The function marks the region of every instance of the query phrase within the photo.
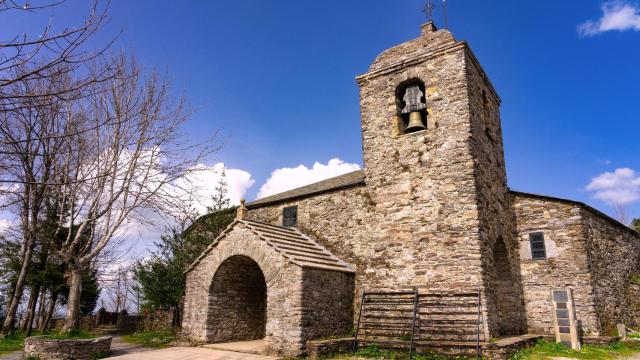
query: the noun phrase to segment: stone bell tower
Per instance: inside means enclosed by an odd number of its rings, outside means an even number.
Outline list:
[[[360,92],[363,153],[367,186],[378,216],[372,242],[373,247],[384,248],[389,260],[387,278],[378,282],[382,286],[418,286],[426,291],[440,289],[465,291],[482,289],[486,336],[493,336],[522,333],[525,329],[517,247],[514,237],[514,224],[506,178],[499,110],[501,100],[466,42],[456,40],[448,30],[436,30],[433,22],[423,25],[418,38],[386,50],[375,59],[368,72],[357,77]]]

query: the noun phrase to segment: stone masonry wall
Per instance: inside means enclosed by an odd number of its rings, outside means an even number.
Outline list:
[[[309,340],[321,337],[348,335],[352,329],[353,310],[352,312],[354,289],[354,274],[315,269],[305,268],[303,274],[302,315],[303,339]]]
[[[227,259],[220,265],[214,277],[210,293],[209,306],[210,312],[208,321],[215,325],[209,330],[208,340],[212,342],[221,342],[225,341],[262,339],[265,335],[266,317],[266,305],[267,295],[264,277],[258,265],[248,257],[237,255]]]
[[[88,360],[93,359],[97,356],[105,357],[110,351],[112,337],[108,336],[92,339],[55,339],[44,336],[34,336],[25,339],[23,356],[25,359],[32,358],[43,360],[65,360],[69,359],[80,360]]]
[[[636,327],[640,326],[640,282],[634,282],[632,281],[629,288],[629,298],[631,301],[631,307],[630,305],[631,313],[631,320],[629,321],[629,325]]]
[[[631,276],[640,273],[640,235],[616,222],[597,214],[592,209],[584,208],[582,215],[584,223],[584,231],[588,246],[590,257],[596,303],[602,329],[605,335],[616,335],[616,323],[630,323],[633,319],[633,303],[635,299],[630,298]]]
[[[487,299],[490,333],[502,335],[516,335],[524,333],[526,328],[523,299],[519,273],[518,244],[515,238],[515,220],[512,214],[511,199],[508,192],[500,115],[500,100],[483,70],[469,49],[466,59],[467,86],[472,135],[470,141],[475,160],[474,167],[478,198],[478,210],[480,217],[480,235],[482,250],[485,295]]]
[[[520,243],[520,269],[526,307],[528,329],[529,333],[546,334],[553,334],[552,306],[550,300],[550,291],[555,288],[572,288],[576,307],[576,315],[585,334],[599,335],[601,331],[596,310],[596,305],[593,288],[593,279],[590,269],[590,263],[582,223],[582,211],[579,205],[562,202],[542,197],[524,195],[517,193],[514,197],[514,206],[517,223],[517,232]],[[547,260],[532,260],[529,238],[529,232],[544,232]]]

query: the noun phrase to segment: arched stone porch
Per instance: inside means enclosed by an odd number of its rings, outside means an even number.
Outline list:
[[[307,340],[321,336],[344,334],[351,328],[354,279],[353,270],[315,242],[296,230],[268,225],[245,220],[238,220],[216,239],[188,270],[183,325],[183,335],[196,342],[207,343],[258,339],[264,337],[267,352],[273,354],[296,355],[304,351]]]

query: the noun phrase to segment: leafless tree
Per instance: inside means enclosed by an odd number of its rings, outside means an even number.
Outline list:
[[[101,279],[101,283],[103,284],[103,289],[107,291],[109,295],[111,303],[111,311],[118,312],[129,309],[131,301],[135,301],[135,296],[133,296],[133,280],[131,271],[129,266],[122,265],[112,270]]]
[[[192,112],[183,99],[171,100],[168,81],[156,72],[144,73],[139,65],[131,58],[121,57],[114,61],[122,75],[110,81],[106,91],[95,91],[68,118],[73,128],[84,129],[91,127],[92,131],[75,131],[71,141],[65,142],[64,159],[55,163],[61,167],[56,173],[63,175],[53,185],[68,210],[66,227],[74,229],[63,243],[60,253],[67,263],[70,270],[69,277],[70,292],[67,307],[67,320],[63,330],[70,331],[77,329],[79,324],[79,304],[81,289],[81,274],[115,237],[123,231],[131,222],[144,219],[146,212],[163,212],[174,208],[177,200],[175,187],[178,179],[184,179],[191,171],[198,171],[196,165],[206,155],[218,149],[213,143],[197,146],[187,145],[181,132],[181,126]]]
[[[0,200],[0,209],[9,210],[19,221],[20,234],[22,238],[19,256],[22,265],[9,301],[6,317],[2,327],[2,334],[6,335],[12,329],[15,322],[15,315],[22,296],[27,270],[36,241],[38,222],[54,169],[56,154],[63,149],[65,126],[62,111],[64,104],[55,100],[53,96],[40,96],[26,99],[24,106],[0,113],[0,168],[3,172],[0,176]],[[12,94],[47,93],[54,93],[68,84],[68,76],[60,74],[27,81],[15,82],[9,87]]]
[[[101,4],[98,0],[94,0],[86,18],[74,26],[68,26],[56,31],[52,19],[34,34],[26,32],[14,35],[7,39],[0,39],[0,111],[6,111],[24,106],[34,97],[65,99],[84,95],[90,84],[106,81],[111,76],[109,66],[99,72],[88,71],[87,66],[93,61],[103,56],[111,44],[113,40],[97,48],[93,47],[89,40],[108,23],[109,19],[107,15],[108,1]],[[0,0],[0,22],[2,17],[19,15],[25,13],[43,12],[61,7],[67,1],[63,0],[22,0]],[[12,91],[12,85],[51,76],[59,76],[73,74],[74,81],[66,86],[53,89],[35,89],[28,93],[16,93]]]
[[[0,210],[12,212],[19,223],[22,245],[20,251],[22,266],[8,302],[7,315],[0,331],[0,337],[5,335],[14,327],[16,314],[22,298],[27,266],[31,257],[36,239],[36,231],[43,200],[48,190],[57,153],[68,134],[69,128],[65,128],[66,121],[61,119],[62,109],[71,101],[85,97],[100,88],[95,86],[111,79],[115,74],[111,63],[103,61],[100,68],[93,66],[103,57],[111,42],[97,48],[89,41],[109,20],[107,14],[108,2],[101,3],[97,0],[92,3],[87,17],[74,26],[68,26],[55,31],[53,21],[46,22],[36,33],[22,32],[0,40]],[[0,0],[0,22],[4,17],[43,12],[60,7],[66,0]]]
[[[196,169],[195,165],[206,155],[217,150],[216,145],[192,146],[185,143],[179,128],[192,112],[182,99],[174,101],[169,94],[169,83],[156,72],[145,74],[134,60],[123,56],[106,60],[105,52],[109,44],[97,50],[86,49],[89,39],[107,23],[106,8],[95,2],[89,15],[81,26],[66,29],[54,34],[50,23],[38,38],[22,34],[0,43],[0,210],[12,212],[19,221],[21,241],[20,257],[22,266],[11,294],[2,333],[6,334],[14,327],[17,311],[24,296],[23,292],[27,268],[37,237],[38,221],[45,197],[55,200],[61,210],[60,229],[66,228],[66,238],[58,252],[67,264],[70,292],[67,304],[67,322],[63,330],[72,331],[78,328],[82,273],[119,237],[127,226],[135,221],[143,221],[148,213],[160,213],[175,206],[177,181]],[[57,6],[64,1],[54,1],[36,6],[26,6],[10,0],[0,0],[0,17],[14,11],[35,11]]]
[[[611,205],[615,213],[615,216],[618,221],[625,225],[629,225],[631,219],[630,218],[628,214],[627,208],[624,204],[620,203],[612,203]]]

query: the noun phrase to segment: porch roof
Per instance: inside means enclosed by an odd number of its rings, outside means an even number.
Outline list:
[[[214,249],[221,240],[237,226],[241,224],[250,230],[262,241],[263,241],[273,248],[290,262],[302,267],[351,273],[356,272],[351,266],[334,255],[327,249],[296,228],[283,227],[259,222],[246,219],[236,219],[213,241],[185,272],[187,273],[194,269],[197,265],[208,253]]]

